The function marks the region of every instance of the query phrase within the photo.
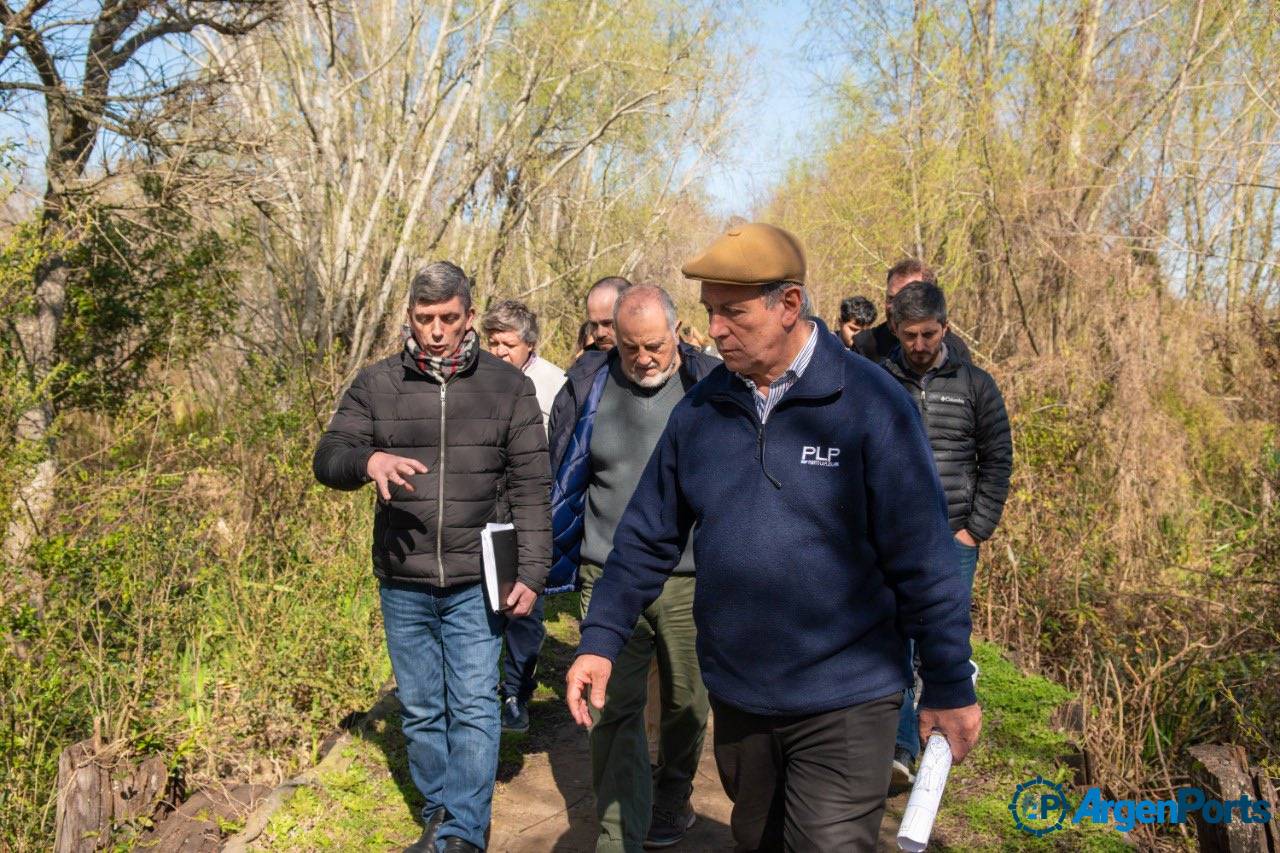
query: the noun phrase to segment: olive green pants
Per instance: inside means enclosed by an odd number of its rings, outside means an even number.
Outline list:
[[[592,710],[594,723],[590,736],[593,783],[600,831],[596,851],[641,851],[654,807],[672,811],[681,809],[690,796],[703,745],[709,705],[696,656],[696,634],[692,611],[695,583],[694,575],[671,575],[658,599],[642,613],[632,636],[615,661],[606,691],[606,703],[603,711]],[[657,653],[662,705],[657,768],[650,768],[645,718],[650,662]],[[599,566],[583,562],[581,601],[583,618],[588,609],[594,584],[603,571]]]

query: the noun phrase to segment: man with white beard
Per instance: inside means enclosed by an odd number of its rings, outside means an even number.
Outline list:
[[[720,362],[679,340],[677,314],[669,294],[659,287],[638,285],[621,292],[613,309],[616,346],[608,352],[586,352],[571,368],[553,409],[549,428],[553,473],[553,566],[547,590],[569,589],[580,576],[583,615],[612,544],[614,531],[673,408],[689,389]],[[629,851],[677,844],[695,818],[689,802],[706,727],[708,700],[697,663],[693,617],[694,563],[688,547],[661,596],[642,613],[615,666],[603,710],[597,713],[590,740],[599,829],[597,851]],[[657,654],[662,704],[659,767],[651,771],[644,719],[649,666]]]

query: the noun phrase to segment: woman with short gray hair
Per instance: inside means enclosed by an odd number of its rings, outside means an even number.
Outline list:
[[[481,333],[489,353],[507,362],[527,375],[533,382],[546,429],[553,401],[565,382],[565,372],[536,354],[539,332],[537,316],[518,300],[504,300],[492,306],[483,316],[480,323]],[[537,661],[545,636],[543,600],[540,596],[528,618],[508,620],[504,633],[506,648],[503,669],[501,717],[502,729],[511,732],[523,732],[529,729],[528,706],[537,684]]]
[[[533,381],[546,428],[553,400],[565,381],[565,372],[536,354],[539,332],[537,316],[520,301],[509,299],[493,305],[484,315],[480,324],[486,347],[490,353],[506,361],[526,374]]]

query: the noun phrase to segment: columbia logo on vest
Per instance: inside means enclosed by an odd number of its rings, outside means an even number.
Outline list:
[[[840,467],[837,458],[841,452],[839,448],[834,447],[826,448],[814,446],[803,446],[802,451],[801,464],[825,467]]]

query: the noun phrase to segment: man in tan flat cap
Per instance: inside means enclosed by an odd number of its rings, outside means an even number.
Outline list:
[[[884,370],[849,351],[804,311],[804,252],[793,234],[757,222],[733,228],[683,268],[684,276],[701,282],[701,300],[724,362],[677,403],[618,526],[601,578],[596,582],[576,661],[568,674],[567,703],[579,724],[590,724],[587,701],[601,709],[613,664],[643,609],[658,597],[690,534],[699,575],[694,604],[700,666],[715,717],[715,754],[722,782],[734,804],[731,826],[739,851],[875,850],[888,785],[899,709],[911,675],[905,665],[907,638],[915,639],[922,662],[921,732],[942,731],[960,762],[976,741],[982,720],[971,681],[969,591],[957,573],[943,495],[920,418],[912,401]]]

